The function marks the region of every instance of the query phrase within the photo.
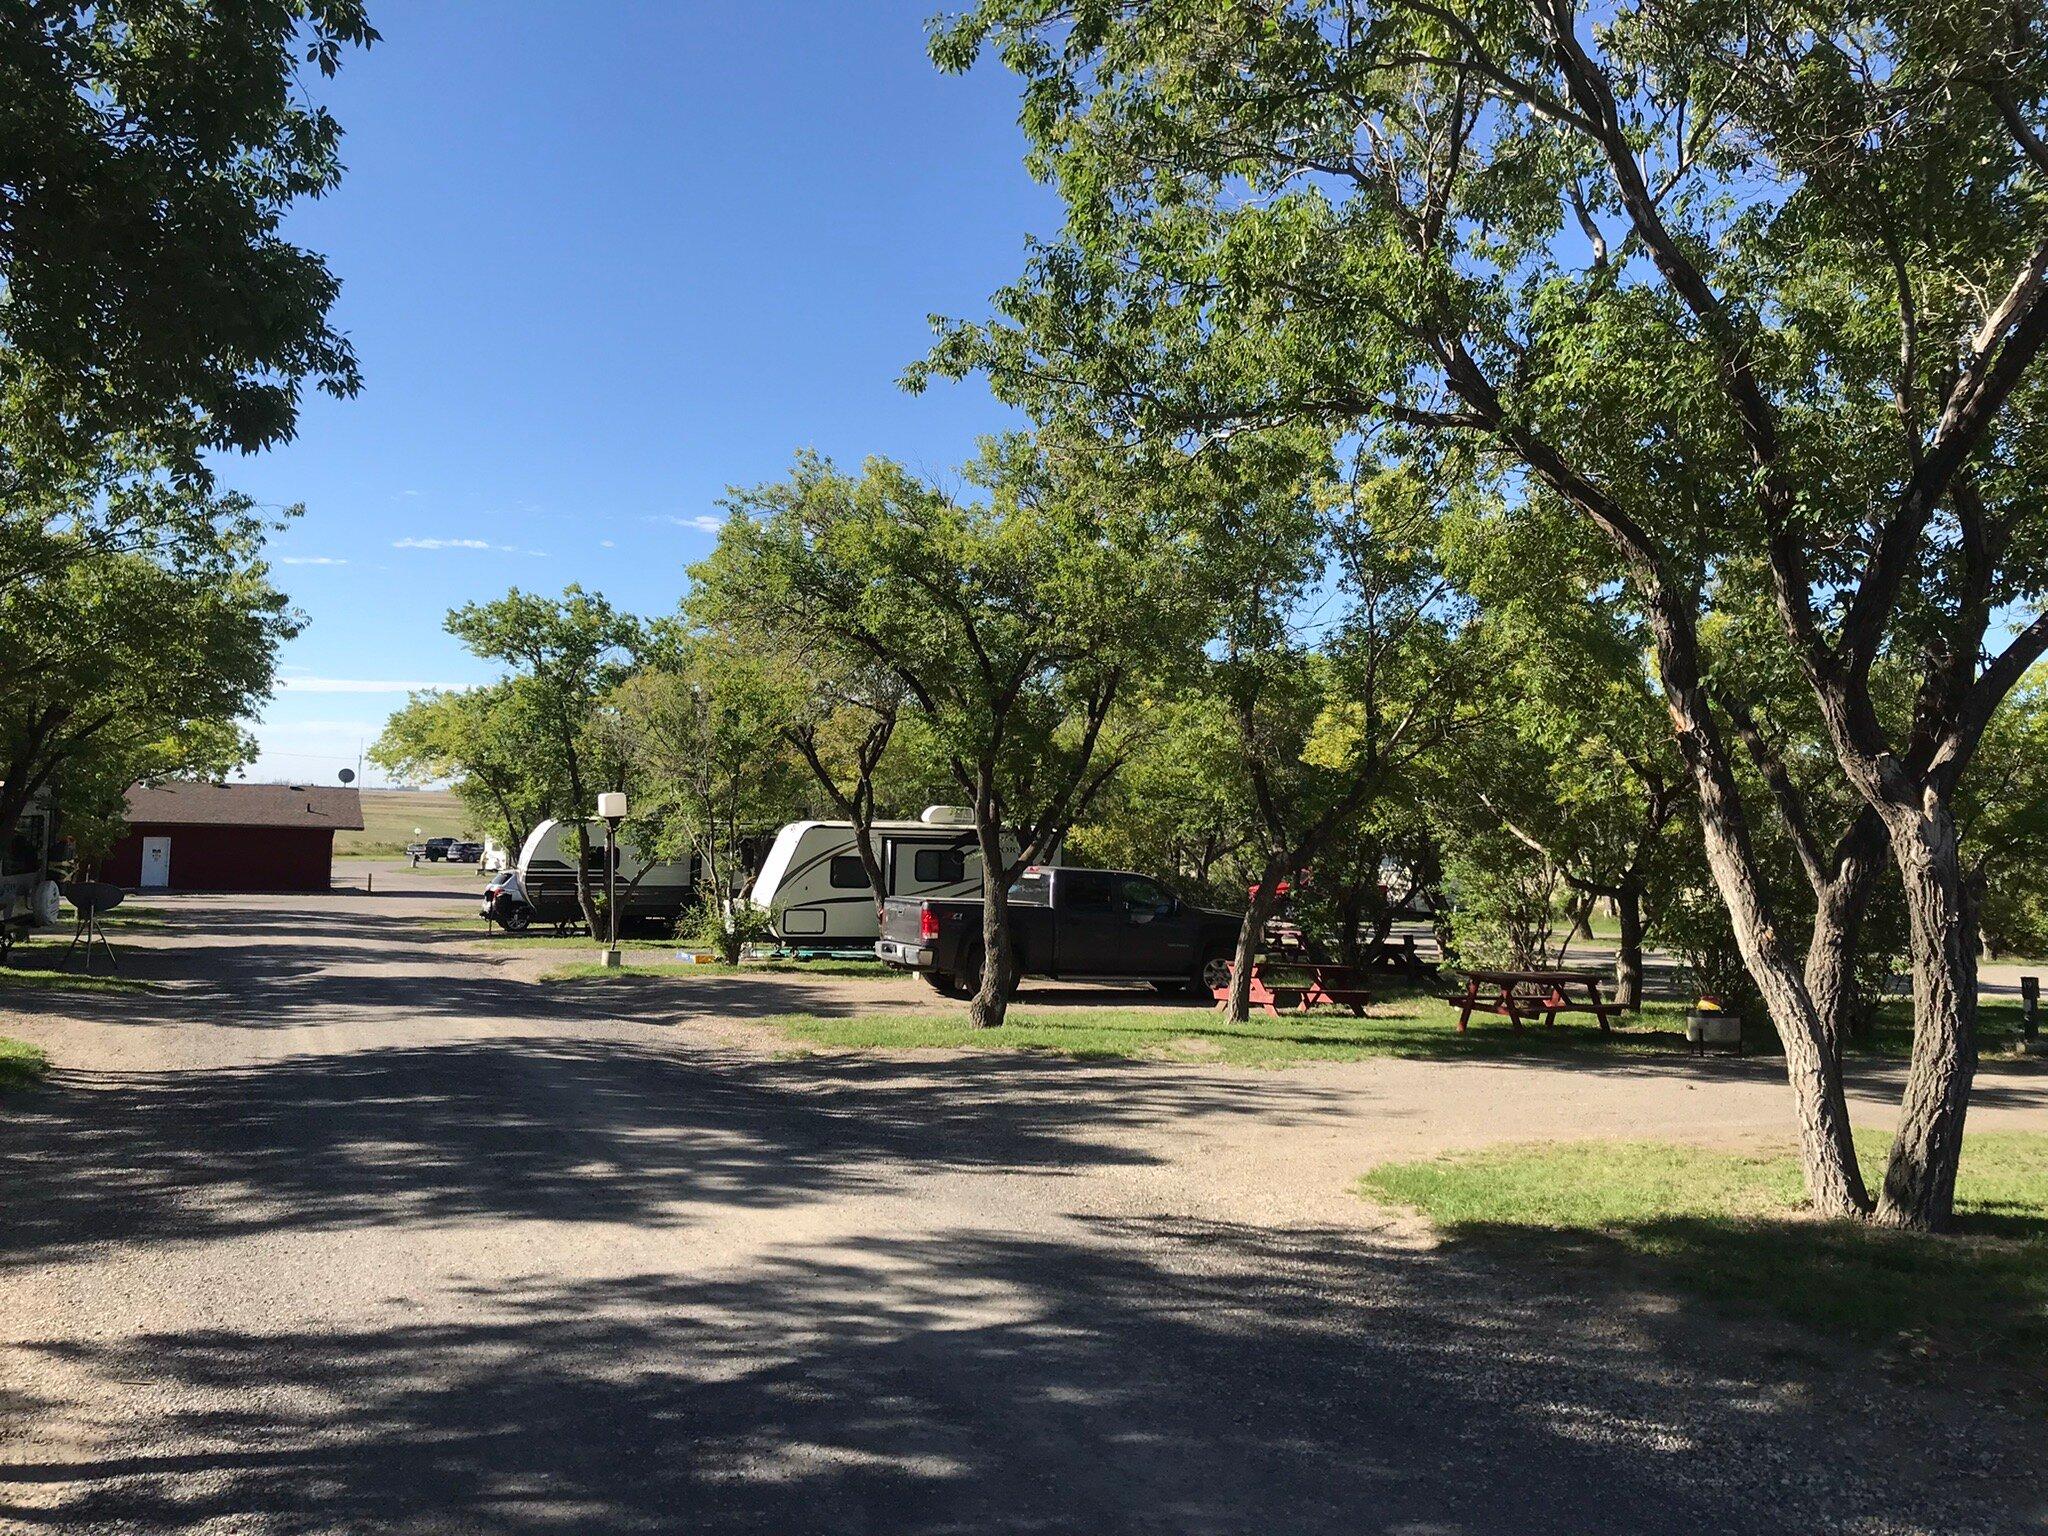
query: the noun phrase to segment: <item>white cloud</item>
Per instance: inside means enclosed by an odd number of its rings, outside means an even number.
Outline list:
[[[678,515],[663,515],[649,519],[653,521],[664,522],[674,526],[714,534],[719,533],[727,519],[719,516],[701,515],[686,517]]]
[[[335,678],[302,675],[282,676],[277,681],[279,689],[297,692],[339,694],[399,694],[430,690],[447,691],[462,691],[475,685],[443,682]]]
[[[319,556],[277,556],[276,563],[283,565],[306,566],[345,566],[350,562],[343,558]]]
[[[548,552],[535,549],[526,549],[506,544],[495,544],[483,539],[469,538],[408,538],[393,541],[392,547],[398,549],[431,550],[475,550],[547,558]]]
[[[602,548],[611,549],[616,547],[615,541],[608,539],[599,541]]]

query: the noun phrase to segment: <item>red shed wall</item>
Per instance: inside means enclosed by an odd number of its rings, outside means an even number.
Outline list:
[[[333,830],[319,829],[217,826],[173,826],[134,824],[103,860],[100,878],[129,887],[139,885],[142,839],[160,835],[170,839],[170,890],[261,891],[324,891],[330,889]]]

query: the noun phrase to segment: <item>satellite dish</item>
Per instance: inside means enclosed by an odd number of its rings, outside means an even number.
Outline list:
[[[59,887],[64,897],[79,912],[89,914],[103,912],[121,904],[126,893],[120,885],[109,882],[86,881],[82,882],[65,882]]]
[[[344,785],[352,783],[356,777],[355,770],[348,768],[342,768],[339,772],[339,781]]]

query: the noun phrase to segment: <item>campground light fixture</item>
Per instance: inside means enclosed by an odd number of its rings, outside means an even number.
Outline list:
[[[597,798],[597,816],[606,822],[607,874],[607,912],[609,932],[609,945],[601,954],[601,964],[608,969],[619,968],[622,962],[618,944],[619,917],[616,896],[617,856],[617,835],[619,824],[628,815],[627,798],[623,792],[601,792]]]

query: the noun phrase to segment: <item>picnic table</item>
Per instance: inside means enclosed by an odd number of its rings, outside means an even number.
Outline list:
[[[1323,1005],[1347,1007],[1354,1016],[1362,1016],[1370,997],[1363,985],[1364,978],[1359,968],[1291,958],[1253,962],[1248,1002],[1278,1019],[1283,1009],[1301,1012]],[[1219,1004],[1228,1000],[1230,985],[1228,980],[1212,990]],[[1229,964],[1229,973],[1234,976],[1234,963]]]
[[[1459,1008],[1458,1030],[1465,1033],[1472,1012],[1483,1012],[1505,1016],[1519,1029],[1524,1019],[1541,1016],[1546,1025],[1553,1025],[1558,1013],[1589,1012],[1596,1015],[1603,1032],[1611,1030],[1611,1017],[1626,1010],[1620,1002],[1604,998],[1601,989],[1606,973],[1592,970],[1539,970],[1519,971],[1467,969],[1458,972],[1465,977],[1464,990],[1444,995],[1444,1000]]]

